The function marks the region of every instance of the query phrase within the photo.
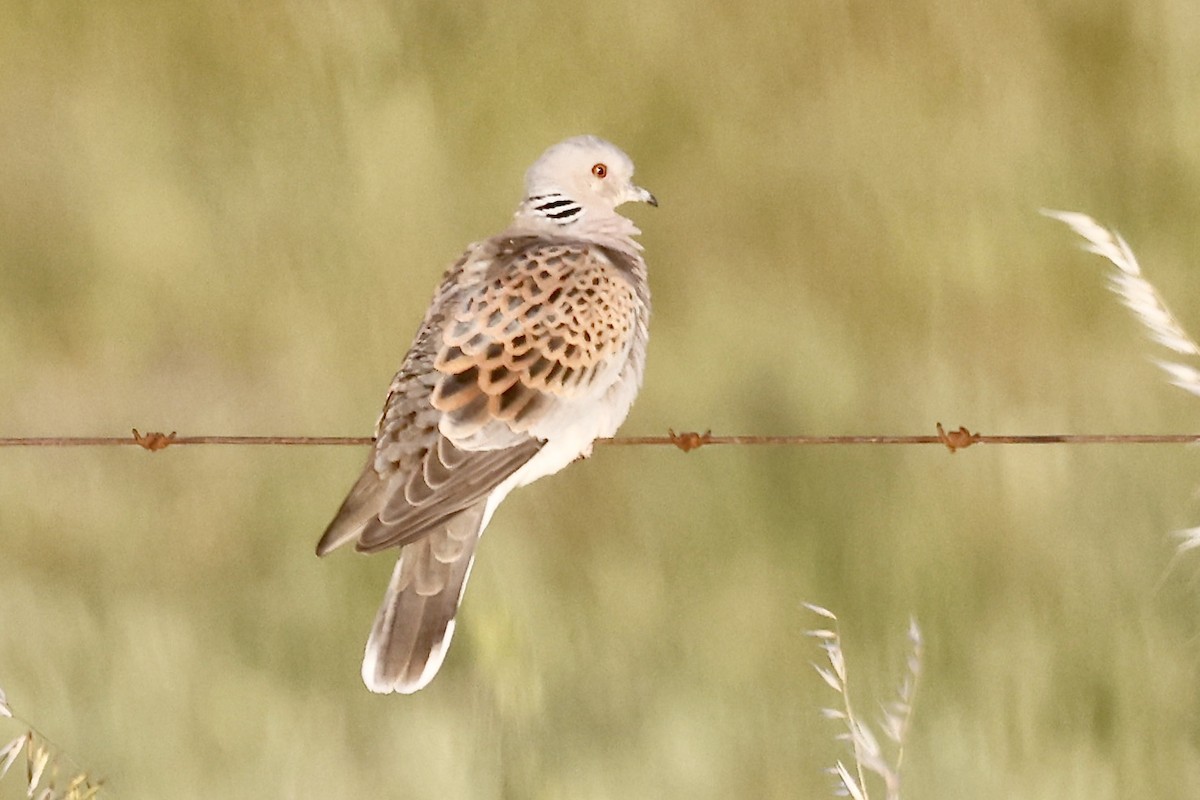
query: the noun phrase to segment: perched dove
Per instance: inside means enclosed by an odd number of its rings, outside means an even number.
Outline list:
[[[629,200],[658,205],[652,193],[633,184],[634,163],[622,150],[595,136],[579,136],[550,147],[525,174],[526,195],[507,231],[471,246],[446,272],[401,367],[391,383],[367,466],[317,545],[318,556],[354,539],[358,551],[371,553],[398,546],[401,552],[366,646],[361,675],[371,691],[413,693],[428,684],[443,662],[481,533],[507,494],[590,453],[594,439],[611,436],[625,419],[642,381],[651,300],[636,226],[614,209]]]

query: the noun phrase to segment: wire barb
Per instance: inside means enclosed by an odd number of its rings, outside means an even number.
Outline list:
[[[140,434],[137,428],[133,428],[132,432],[134,443],[151,452],[155,452],[164,449],[174,443],[176,439],[177,434],[174,430],[169,434],[164,434],[160,432],[149,432],[145,434]]]
[[[939,440],[947,447],[952,455],[958,450],[964,449],[980,441],[980,434],[970,432],[967,428],[961,426],[956,430],[947,432],[941,422],[935,423]]]
[[[702,434],[695,432],[687,432],[677,433],[672,429],[668,427],[668,436],[671,442],[676,445],[679,449],[686,453],[703,446],[712,443],[712,438],[711,429],[707,430]]]

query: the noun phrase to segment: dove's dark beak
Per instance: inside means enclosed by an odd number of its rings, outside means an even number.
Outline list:
[[[646,189],[633,184],[632,182],[628,182],[620,189],[620,193],[617,197],[615,205],[618,206],[630,202],[635,202],[646,203],[652,206],[658,207],[658,202],[655,196]]]

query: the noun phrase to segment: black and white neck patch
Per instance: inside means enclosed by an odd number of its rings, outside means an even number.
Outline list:
[[[566,225],[579,219],[583,216],[584,210],[577,202],[559,193],[552,193],[527,198],[527,202],[533,213],[546,218],[560,225]]]

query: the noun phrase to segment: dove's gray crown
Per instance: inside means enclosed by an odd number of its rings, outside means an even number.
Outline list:
[[[367,686],[376,692],[414,692],[437,673],[449,644],[478,539],[500,502],[512,489],[555,472],[589,451],[595,438],[612,436],[627,414],[642,380],[650,304],[645,268],[633,223],[614,210],[625,201],[655,202],[652,194],[632,184],[633,162],[617,147],[594,136],[579,136],[550,147],[526,173],[526,195],[506,232],[472,245],[446,273],[400,369],[391,384],[367,466],[317,546],[321,555],[351,540],[365,553],[399,546],[400,556],[368,642],[362,673]]]

